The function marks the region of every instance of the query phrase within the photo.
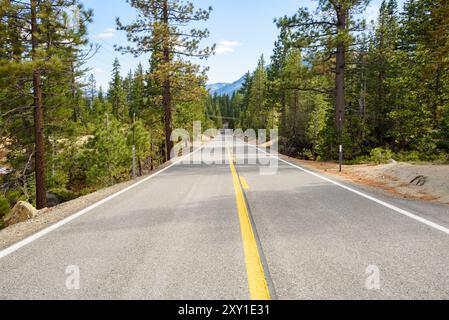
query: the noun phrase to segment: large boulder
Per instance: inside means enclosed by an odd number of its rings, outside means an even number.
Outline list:
[[[30,203],[22,201],[19,201],[13,208],[8,215],[4,218],[5,226],[9,226],[22,222],[26,221],[35,217],[38,213],[37,209],[34,208]]]

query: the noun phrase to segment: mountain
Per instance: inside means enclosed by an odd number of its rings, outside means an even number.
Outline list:
[[[211,95],[215,95],[215,94],[220,96],[227,95],[231,95],[235,92],[239,90],[242,86],[244,82],[245,76],[243,76],[243,77],[236,81],[232,83],[218,83],[207,85],[206,86],[206,87],[209,91]]]
[[[229,85],[229,83],[216,83],[214,84],[206,85],[206,89],[209,90],[209,91],[212,95],[219,90]]]

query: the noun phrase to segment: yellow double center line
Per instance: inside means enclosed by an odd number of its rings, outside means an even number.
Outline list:
[[[239,176],[235,167],[232,155],[228,147],[229,162],[230,168],[232,174],[237,206],[243,244],[250,296],[251,300],[270,300],[270,294],[259,252],[259,249],[254,234],[246,202],[242,188]]]

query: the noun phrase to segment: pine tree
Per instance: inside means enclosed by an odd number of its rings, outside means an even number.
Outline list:
[[[145,98],[145,76],[142,64],[139,64],[136,70],[135,70],[131,84],[130,93],[130,114],[131,118],[134,114],[139,115],[145,109],[146,103],[148,99]]]
[[[88,105],[90,109],[91,110],[92,110],[94,105],[94,101],[96,97],[97,90],[97,86],[96,82],[95,77],[92,73],[89,77],[88,82]]]
[[[251,128],[255,130],[260,129],[264,129],[267,127],[267,123],[269,114],[268,107],[266,101],[267,75],[265,64],[265,60],[263,54],[259,60],[257,68],[254,73],[252,77],[252,84],[249,91],[249,97],[247,114],[246,125],[247,128]]]
[[[97,186],[110,186],[115,183],[123,181],[129,178],[131,159],[131,154],[127,142],[127,136],[128,128],[122,125],[117,119],[106,114],[97,125],[94,132],[94,138],[90,145],[90,149],[92,153],[91,158],[92,163],[89,168],[88,174],[88,180],[93,184]]]
[[[69,86],[60,80],[70,73],[68,67],[74,59],[80,47],[86,45],[86,23],[90,22],[91,11],[84,11],[78,0],[50,0],[42,1],[30,0],[29,2],[17,1],[3,1],[1,6],[2,14],[2,26],[9,25],[7,35],[3,39],[4,27],[0,28],[2,35],[1,50],[2,54],[0,67],[9,72],[0,74],[9,76],[0,80],[5,96],[1,98],[1,110],[9,109],[10,118],[17,117],[20,110],[21,119],[8,122],[12,131],[19,129],[23,133],[29,130],[30,122],[33,128],[34,146],[26,145],[26,149],[29,156],[34,155],[35,163],[34,167],[36,190],[36,207],[43,208],[46,204],[46,187],[45,154],[46,134],[52,134],[44,125],[46,116],[48,121],[52,121],[63,112],[59,113],[62,109],[61,105],[68,95]],[[70,26],[68,22],[68,16],[66,12],[69,8],[76,8],[79,15],[76,27]],[[32,120],[28,119],[27,112],[32,104],[34,110]],[[23,160],[25,167],[23,172],[29,172],[29,161]],[[27,178],[23,174],[21,178],[25,187]],[[31,100],[27,94],[30,91],[34,92]],[[2,103],[8,101],[7,107]],[[23,144],[22,139],[17,146]],[[9,55],[10,59],[5,58]]]
[[[201,87],[204,80],[196,78],[199,68],[183,59],[194,57],[205,59],[213,52],[213,48],[198,49],[200,41],[209,35],[208,30],[201,30],[195,29],[185,30],[189,23],[197,21],[203,21],[207,20],[212,9],[196,11],[192,3],[184,3],[178,0],[171,1],[167,0],[158,1],[154,0],[128,0],[129,4],[138,10],[139,16],[134,22],[128,25],[124,25],[117,19],[118,30],[126,31],[129,40],[135,43],[136,47],[117,47],[121,52],[129,52],[137,56],[151,52],[152,70],[151,74],[157,84],[161,89],[160,95],[164,110],[165,136],[165,151],[167,160],[169,160],[172,147],[171,135],[173,128],[173,112],[174,90],[181,91],[177,97],[191,98],[186,93],[194,93],[194,83]],[[196,93],[205,94],[197,91]]]
[[[396,0],[384,0],[381,4],[377,25],[373,37],[367,60],[366,80],[367,86],[366,90],[370,93],[367,98],[368,110],[372,115],[372,120],[375,137],[375,143],[379,145],[383,145],[389,128],[387,121],[387,115],[391,110],[395,99],[392,95],[390,82],[395,78],[397,70],[394,66],[393,63],[397,54],[397,50],[399,38],[399,18],[397,14],[397,4]]]
[[[335,56],[335,62],[334,68],[335,76],[335,118],[336,128],[340,131],[343,129],[345,105],[345,73],[347,66],[347,56],[348,48],[353,44],[353,36],[355,32],[363,30],[364,25],[363,21],[352,20],[356,13],[362,11],[366,6],[368,1],[362,0],[341,0],[335,1],[327,0],[323,0],[318,3],[315,15],[312,15],[307,8],[300,8],[297,14],[291,17],[285,17],[277,20],[278,27],[292,29],[293,45],[308,49],[313,51],[321,49],[326,51],[325,55],[330,57]]]
[[[112,112],[114,116],[118,119],[124,120],[127,116],[126,107],[126,94],[123,85],[123,80],[120,72],[121,68],[119,60],[116,58],[113,63],[112,75],[112,79],[110,83],[108,94],[108,99],[112,106]]]

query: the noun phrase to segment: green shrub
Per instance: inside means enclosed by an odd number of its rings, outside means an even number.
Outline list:
[[[396,157],[398,161],[407,162],[419,162],[423,161],[423,156],[417,151],[412,151],[408,152],[402,152],[398,153]]]
[[[24,192],[20,189],[16,188],[12,188],[12,189],[7,190],[6,195],[5,195],[10,204],[13,206],[19,201],[27,201],[27,199],[23,193]]]
[[[437,153],[425,153],[417,151],[412,151],[408,152],[401,152],[396,155],[395,159],[399,161],[405,162],[418,163],[426,162],[426,163],[430,162],[436,164],[447,164],[449,161],[449,155],[443,152]]]
[[[64,188],[52,188],[54,189],[50,189],[49,192],[55,195],[61,202],[65,202],[70,201],[77,198],[79,196],[73,192]]]
[[[102,188],[98,188],[94,186],[90,186],[88,187],[87,187],[83,189],[78,192],[78,196],[80,197],[88,195],[97,191]]]
[[[437,155],[433,161],[436,164],[449,164],[449,154],[444,152],[441,152],[441,153]]]
[[[11,208],[10,209],[10,204],[6,197],[0,194],[0,219],[1,219],[8,214]]]
[[[67,186],[68,182],[69,182],[68,173],[64,172],[61,170],[56,170],[52,176],[50,173],[47,177],[47,187],[52,188],[58,188]],[[70,171],[68,169],[64,168],[64,170]]]
[[[348,160],[344,160],[344,164],[347,165],[355,165],[366,164],[372,162],[370,157],[368,156],[360,156],[356,158]]]
[[[391,158],[392,160],[393,155],[392,151],[388,149],[382,148],[374,148],[376,149],[372,149],[370,153],[370,161],[380,164],[387,163]]]

